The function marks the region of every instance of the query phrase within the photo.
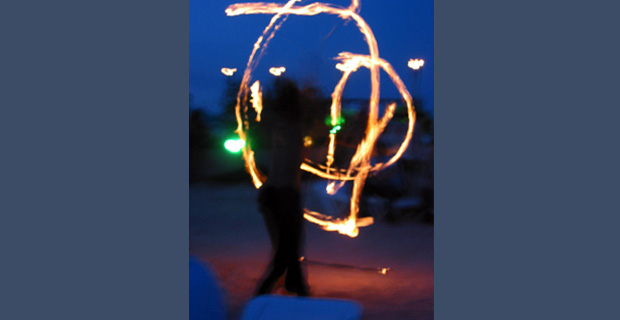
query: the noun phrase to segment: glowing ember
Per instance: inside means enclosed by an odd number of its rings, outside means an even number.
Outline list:
[[[410,59],[408,62],[408,67],[409,67],[414,70],[417,70],[421,68],[424,64],[424,60],[420,59],[414,59],[416,60]]]
[[[287,70],[283,67],[273,67],[269,69],[269,71],[270,73],[275,76],[279,76]]]
[[[358,218],[360,196],[367,177],[372,172],[381,170],[391,165],[400,158],[408,146],[412,136],[415,122],[415,114],[411,96],[401,80],[389,63],[379,57],[378,46],[372,31],[360,15],[360,0],[353,0],[348,8],[326,3],[313,3],[303,6],[294,5],[300,0],[289,0],[286,4],[270,3],[240,3],[229,6],[225,11],[228,16],[251,14],[274,14],[269,23],[254,45],[248,61],[238,93],[235,111],[238,126],[236,132],[242,140],[246,140],[246,132],[249,127],[247,116],[248,86],[251,81],[252,74],[264,54],[269,42],[289,15],[313,16],[320,14],[330,14],[342,19],[355,21],[369,48],[369,55],[363,55],[343,52],[338,55],[336,68],[343,73],[331,96],[332,100],[330,116],[332,128],[329,135],[329,145],[325,165],[317,165],[307,159],[301,164],[301,169],[329,180],[326,192],[333,194],[348,181],[353,181],[353,188],[350,201],[349,216],[345,219],[338,219],[305,209],[304,216],[307,220],[317,224],[325,230],[338,232],[354,238],[360,233],[358,228],[373,224],[373,217]],[[370,70],[371,82],[370,102],[366,132],[350,162],[347,169],[333,168],[336,136],[341,127],[340,118],[341,98],[344,87],[351,73],[355,72],[360,66]],[[379,119],[380,75],[381,70],[386,72],[400,93],[406,104],[408,117],[408,129],[398,150],[387,162],[371,165],[370,158],[377,140],[394,114],[396,103],[389,105],[383,116]],[[254,154],[249,143],[242,148],[246,167],[256,188],[260,187],[267,178],[257,169],[254,159]],[[273,73],[276,68],[271,68],[270,72],[278,77],[285,69],[281,67],[282,71]],[[252,89],[252,104],[257,100]],[[378,272],[385,274],[389,268],[383,268]]]
[[[237,70],[236,68],[222,68],[221,71],[224,75],[228,76],[232,76]]]

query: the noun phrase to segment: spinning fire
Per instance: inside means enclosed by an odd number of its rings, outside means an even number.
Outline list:
[[[267,45],[289,15],[297,15],[312,16],[320,14],[328,14],[335,15],[344,20],[353,20],[364,37],[369,49],[369,55],[365,55],[343,52],[336,58],[339,62],[335,67],[343,73],[332,94],[331,112],[331,126],[336,127],[341,116],[341,99],[344,87],[350,75],[360,67],[369,68],[371,77],[371,90],[367,125],[364,138],[359,144],[346,169],[333,167],[337,130],[330,130],[329,143],[325,164],[315,164],[307,159],[301,164],[301,169],[328,180],[326,193],[334,194],[348,181],[352,181],[353,185],[348,218],[341,219],[304,209],[304,218],[328,231],[335,231],[350,237],[356,237],[359,233],[358,227],[368,226],[374,222],[372,217],[359,218],[359,200],[366,180],[370,173],[382,170],[395,163],[405,151],[412,137],[415,120],[415,114],[411,96],[401,80],[389,63],[379,57],[378,45],[371,29],[360,15],[360,0],[353,0],[348,8],[326,3],[314,3],[303,6],[294,5],[301,0],[290,0],[286,4],[268,3],[240,3],[229,6],[225,11],[228,16],[234,16],[250,14],[273,14],[269,24],[255,43],[247,64],[237,96],[235,112],[238,125],[236,132],[241,140],[247,141],[246,134],[249,127],[248,110],[248,96],[251,96],[251,103],[258,115],[255,121],[260,121],[260,111],[262,107],[260,85],[257,81],[250,87],[253,72],[264,54]],[[389,105],[383,115],[379,118],[380,76],[381,69],[387,73],[405,101],[408,115],[408,129],[398,150],[388,161],[372,165],[370,160],[376,141],[392,117],[396,108],[395,103]],[[246,167],[256,188],[260,187],[267,179],[256,166],[254,154],[249,142],[241,149]],[[273,75],[278,75],[285,70],[273,68]]]

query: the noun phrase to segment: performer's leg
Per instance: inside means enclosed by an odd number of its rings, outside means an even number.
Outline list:
[[[279,212],[280,208],[279,204],[280,198],[277,190],[270,187],[262,187],[259,191],[258,203],[270,238],[272,249],[272,257],[271,261],[260,280],[256,291],[256,295],[266,294],[271,293],[273,287],[278,280],[286,272],[286,264],[282,262],[284,260],[279,249],[282,237],[281,230],[281,220]]]
[[[295,293],[301,296],[309,296],[309,290],[300,260],[303,254],[304,233],[303,226],[303,210],[301,206],[300,195],[298,191],[294,191],[290,189],[287,196],[287,208],[285,214],[285,219],[287,227],[282,232],[281,250],[285,252],[286,259],[287,273],[285,279],[285,290]]]

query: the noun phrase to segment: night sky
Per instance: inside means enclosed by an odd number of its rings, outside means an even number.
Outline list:
[[[194,100],[193,104],[212,113],[218,113],[223,111],[221,106],[227,77],[220,72],[221,67],[237,68],[236,78],[240,79],[255,42],[269,22],[272,16],[262,14],[227,17],[224,10],[231,4],[250,1],[218,0],[189,0],[189,90]],[[319,85],[325,95],[330,95],[342,72],[334,68],[337,62],[333,58],[344,51],[360,54],[368,54],[368,48],[354,21],[346,22],[334,15],[322,14],[315,16],[289,16],[271,42],[252,79],[267,83],[275,77],[267,72],[270,67],[284,66],[287,70],[286,75],[302,83],[309,82]],[[434,80],[433,49],[433,0],[362,0],[360,14],[372,29],[377,40],[380,56],[391,64],[412,94],[420,99],[422,108],[433,114],[433,84]],[[344,91],[344,98],[369,98],[370,86],[370,71],[361,67],[350,79]],[[400,98],[399,94],[386,74],[382,71],[381,82],[381,98]],[[425,64],[417,75],[418,83],[414,78],[414,71],[407,67],[408,59],[425,59]],[[336,0],[328,2],[346,7],[350,5],[350,0]],[[315,1],[305,0],[297,5],[306,5]],[[276,3],[286,3],[280,0]]]

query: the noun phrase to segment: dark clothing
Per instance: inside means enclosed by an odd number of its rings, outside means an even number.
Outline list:
[[[302,272],[300,260],[303,242],[303,211],[300,194],[301,171],[299,167],[303,160],[302,117],[302,110],[299,101],[299,91],[295,84],[290,81],[282,80],[276,82],[276,100],[274,106],[274,122],[271,127],[273,143],[269,171],[269,178],[259,191],[258,202],[268,230],[274,253],[271,263],[259,285],[257,294],[270,293],[278,279],[286,273],[285,282],[285,290],[302,295],[308,295],[308,289],[305,278]]]
[[[270,265],[257,290],[257,294],[263,294],[270,293],[278,279],[286,273],[285,282],[285,290],[304,296],[308,295],[308,288],[302,270],[300,261],[303,235],[303,214],[299,191],[291,187],[279,187],[264,186],[259,190],[258,203],[265,220],[274,251],[274,255]]]

